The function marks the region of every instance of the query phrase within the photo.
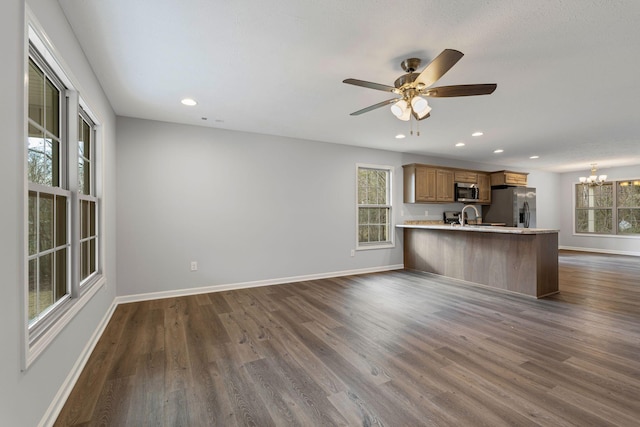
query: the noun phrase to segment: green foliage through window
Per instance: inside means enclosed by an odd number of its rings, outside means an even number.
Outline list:
[[[640,180],[632,180],[624,181],[607,182],[600,186],[577,184],[575,188],[576,202],[575,222],[576,233],[597,234],[640,235]]]
[[[391,243],[390,230],[391,219],[390,186],[390,169],[386,168],[374,168],[358,167],[358,192],[357,196],[358,204],[358,243],[363,245],[385,243]]]

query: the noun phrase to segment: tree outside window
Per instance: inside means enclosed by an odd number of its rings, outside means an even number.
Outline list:
[[[357,232],[358,236],[357,241],[359,249],[393,245],[391,234],[391,168],[383,166],[357,166]]]

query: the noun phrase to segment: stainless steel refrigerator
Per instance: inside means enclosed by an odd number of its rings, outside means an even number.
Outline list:
[[[536,228],[536,189],[524,187],[506,187],[504,188],[494,188],[491,192],[491,205],[483,206],[483,222],[500,223],[504,223],[509,227],[532,228]]]

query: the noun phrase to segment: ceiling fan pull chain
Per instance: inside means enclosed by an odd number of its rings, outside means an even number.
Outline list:
[[[410,135],[413,135],[413,123],[412,123],[413,121],[411,115],[410,118]]]
[[[417,126],[416,124],[417,130],[417,136],[420,136],[419,123],[420,123],[418,119],[417,122]]]

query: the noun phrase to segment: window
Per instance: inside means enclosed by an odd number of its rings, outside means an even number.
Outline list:
[[[69,76],[58,63],[34,27],[29,26],[28,74],[27,99],[26,179],[28,183],[26,198],[27,215],[25,228],[27,232],[25,301],[26,309],[25,368],[34,360],[69,320],[98,289],[97,283],[104,283],[100,263],[100,230],[98,218],[101,190],[95,178],[100,168],[96,121],[75,89]]]
[[[70,252],[69,237],[69,202],[71,193],[65,189],[64,159],[65,145],[61,94],[66,89],[33,50],[29,63],[29,87],[27,158],[27,172],[29,184],[28,202],[28,319],[30,328],[34,326],[59,304],[70,296],[68,261]]]
[[[640,180],[631,180],[629,181],[621,181],[607,182],[601,185],[590,185],[576,184],[575,190],[576,198],[575,229],[577,234],[626,235],[640,235]]]
[[[394,246],[392,235],[391,224],[392,213],[391,196],[391,180],[393,168],[386,166],[357,165],[357,249],[369,249]]]
[[[84,110],[80,109],[78,121],[78,189],[80,233],[80,274],[81,286],[84,286],[97,271],[97,254],[98,240],[97,214],[98,200],[95,196],[94,161],[95,153],[95,125]]]

